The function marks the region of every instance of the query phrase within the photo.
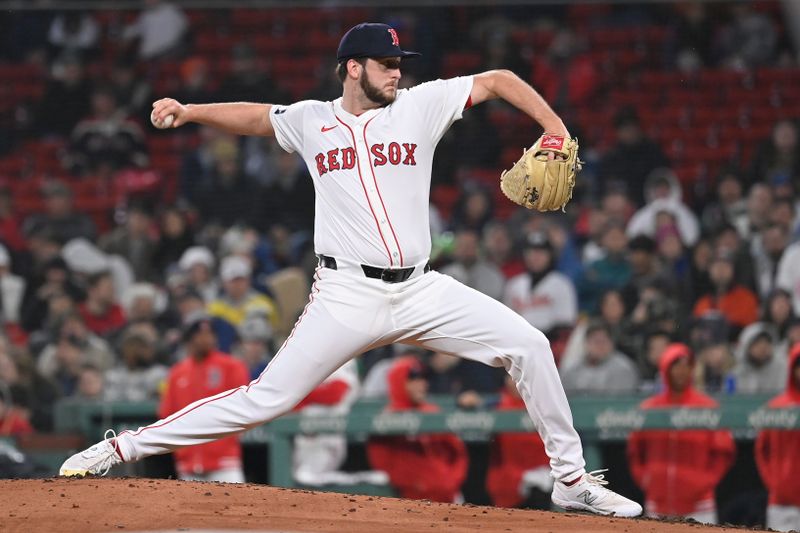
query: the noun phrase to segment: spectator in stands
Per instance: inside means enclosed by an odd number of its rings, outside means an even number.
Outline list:
[[[737,224],[746,217],[747,206],[744,197],[744,193],[742,179],[735,170],[727,169],[719,175],[716,185],[716,199],[704,207],[701,218],[701,225],[704,233],[713,234],[720,230],[724,224]]]
[[[15,208],[12,190],[8,183],[0,182],[0,241],[9,248],[12,253],[19,253],[26,249],[27,245],[21,227],[21,219]]]
[[[20,389],[8,386],[4,381],[0,381],[0,437],[17,437],[32,433],[33,429],[26,415],[24,409],[20,409],[16,404],[15,400],[15,396],[19,396]]]
[[[64,244],[70,240],[83,237],[90,240],[94,239],[96,232],[95,226],[91,219],[85,214],[75,210],[72,190],[64,182],[53,180],[45,183],[41,188],[44,205],[44,212],[31,215],[25,220],[23,227],[24,234],[29,235],[42,231],[47,231],[57,243]]]
[[[208,61],[203,56],[194,56],[183,61],[180,65],[180,76],[182,83],[180,88],[176,92],[176,97],[190,104],[206,102],[213,98],[211,71]]]
[[[487,106],[471,108],[469,113],[465,113],[462,120],[457,121],[448,132],[446,132],[437,146],[437,160],[433,165],[433,175],[445,182],[451,182],[455,179],[462,184],[471,181],[481,181],[480,177],[474,178],[470,175],[475,170],[493,168],[497,168],[499,161],[499,156],[504,148],[500,133],[490,117]],[[466,152],[461,149],[465,144],[474,148]]]
[[[31,332],[39,330],[50,320],[55,318],[53,304],[57,300],[65,298],[73,304],[84,299],[84,292],[72,279],[71,273],[65,261],[60,257],[56,256],[49,260],[40,267],[40,272],[35,271],[31,282],[27,285],[22,305],[21,316],[21,324],[26,331]]]
[[[510,279],[506,285],[503,301],[538,329],[546,333],[558,327],[572,327],[577,319],[577,294],[573,283],[563,274],[554,270],[553,248],[545,233],[530,233],[523,245],[523,259],[527,272]]]
[[[153,255],[153,265],[159,277],[163,276],[169,267],[177,264],[183,255],[194,243],[194,234],[188,224],[185,213],[176,207],[166,207],[159,217],[160,236]]]
[[[674,218],[670,214],[664,213],[665,224],[660,227],[655,236],[659,259],[663,266],[662,277],[676,287],[681,287],[685,293],[687,289],[687,280],[691,265],[691,260],[688,252],[681,238],[680,232],[673,222]]]
[[[482,248],[485,253],[486,260],[500,270],[506,280],[526,271],[524,265],[515,247],[508,227],[505,223],[497,221],[493,221],[488,223],[484,229],[482,240]]]
[[[122,307],[128,323],[151,323],[159,331],[164,331],[171,323],[170,318],[164,315],[166,304],[166,298],[161,289],[151,283],[141,282],[133,285],[126,291],[121,300]]]
[[[626,108],[618,112],[614,120],[614,125],[616,129],[616,143],[601,159],[598,173],[603,190],[609,182],[618,181],[625,185],[629,195],[637,205],[642,205],[645,199],[643,182],[645,177],[649,176],[654,169],[669,166],[669,161],[657,143],[645,136],[637,114],[632,108]]]
[[[110,86],[117,104],[117,114],[124,117],[129,117],[144,121],[150,112],[150,105],[152,101],[152,90],[149,82],[138,73],[137,65],[132,61],[126,58],[119,58],[115,62],[111,71]]]
[[[694,382],[702,391],[708,394],[730,394],[736,392],[736,377],[734,373],[736,362],[735,357],[731,350],[730,344],[726,340],[716,338],[704,343],[697,343],[696,354],[695,375]]]
[[[96,367],[90,364],[84,364],[80,369],[75,397],[81,401],[98,402],[103,401],[104,379],[103,373]]]
[[[266,317],[261,312],[249,314],[237,329],[239,341],[234,352],[247,366],[249,370],[250,379],[257,379],[264,370],[271,359],[275,350],[274,343],[274,332]]]
[[[789,243],[789,236],[786,227],[778,224],[769,224],[761,229],[758,235],[754,236],[750,243],[750,251],[752,258],[758,296],[763,299],[767,297],[776,287],[778,266],[782,256]]]
[[[25,279],[12,273],[11,257],[6,247],[0,244],[0,312],[2,313],[0,323],[7,325],[20,323],[20,312],[24,295],[26,290],[26,283]]]
[[[74,53],[85,59],[90,59],[97,51],[100,35],[100,26],[90,13],[76,10],[62,12],[53,19],[48,32],[48,43],[51,49],[51,56],[56,57],[65,52]]]
[[[173,316],[173,324],[164,334],[162,338],[166,356],[164,360],[168,362],[176,362],[182,360],[185,356],[185,346],[182,342],[182,335],[183,325],[194,315],[206,310],[207,305],[200,294],[192,289],[186,289],[188,290],[171,295],[171,299],[172,309],[170,310]],[[212,330],[215,321],[212,318]]]
[[[113,355],[107,343],[99,337],[90,332],[78,314],[72,314],[61,318],[55,329],[57,333],[53,341],[44,348],[38,359],[37,367],[42,376],[55,382],[60,388],[63,395],[70,396],[76,392],[81,369],[85,365],[89,364],[104,371],[113,365]]]
[[[389,385],[387,377],[390,370],[397,360],[407,357],[416,358],[423,363],[423,368],[426,373],[426,377],[430,377],[429,367],[424,365],[424,361],[429,359],[430,353],[424,349],[408,345],[394,344],[383,348],[368,352],[362,357],[362,361],[367,368],[361,389],[361,397],[371,399],[386,399],[388,395]],[[376,361],[367,365],[372,359]]]
[[[636,392],[640,379],[637,370],[630,357],[618,351],[607,325],[600,321],[593,321],[587,327],[586,331],[583,357],[573,366],[562,370],[561,377],[565,391],[569,394],[623,394]]]
[[[269,144],[273,164],[273,175],[270,183],[262,188],[258,204],[259,214],[258,227],[265,231],[276,225],[285,226],[291,233],[302,232],[309,234],[313,230],[314,216],[314,185],[305,167],[296,154],[290,154],[281,149],[277,143]]]
[[[726,430],[670,430],[633,431],[628,440],[628,460],[634,481],[645,492],[645,509],[647,515],[655,517],[688,517],[704,523],[716,523],[717,519],[714,492],[716,486],[733,463],[735,446],[731,433]],[[641,403],[641,409],[654,409],[678,407],[689,408],[717,408],[717,402],[692,387],[692,354],[686,345],[676,343],[669,346],[661,357],[660,371],[664,385],[664,390]]]
[[[797,215],[798,207],[795,203],[794,198],[776,198],[773,202],[770,212],[770,224],[784,227],[788,236],[789,242],[795,242],[800,239],[800,220]]]
[[[132,269],[126,260],[120,256],[105,254],[92,242],[83,238],[78,238],[67,242],[62,249],[61,254],[78,282],[83,286],[87,286],[91,277],[102,272],[109,272],[112,278],[115,297],[119,299],[134,282],[134,277]]]
[[[292,469],[294,480],[304,485],[317,486],[333,483],[345,483],[357,481],[357,478],[339,470],[346,460],[348,444],[346,436],[341,434],[303,434],[295,435],[292,456]],[[349,360],[307,395],[293,410],[312,416],[346,416],[359,394],[358,370],[355,360]],[[385,484],[389,482],[385,475],[379,474]]]
[[[192,204],[197,202],[199,192],[211,185],[216,166],[216,161],[213,149],[217,140],[224,137],[224,133],[206,126],[197,127],[198,144],[195,148],[184,153],[181,160],[178,188],[178,194],[181,199]]]
[[[764,429],[757,436],[755,444],[755,458],[759,473],[769,494],[766,525],[770,529],[780,531],[794,530],[800,522],[800,472],[798,468],[797,455],[800,448],[800,430]],[[792,348],[788,362],[788,376],[785,392],[771,399],[768,406],[774,409],[798,408],[800,404],[800,343]]]
[[[456,233],[454,247],[452,255],[453,262],[441,269],[442,273],[448,275],[470,287],[499,300],[502,299],[505,282],[503,275],[497,268],[482,257],[479,234],[472,230],[461,230]]]
[[[640,235],[630,239],[627,244],[628,252],[628,260],[631,272],[629,281],[621,289],[627,309],[632,309],[638,301],[640,292],[647,286],[660,279],[662,270],[656,254],[656,244],[654,240],[644,235]]]
[[[612,289],[621,289],[630,281],[632,274],[632,269],[627,257],[627,251],[628,239],[622,224],[611,221],[603,228],[601,243],[603,251],[603,257],[588,264],[584,269],[581,277],[577,285],[581,310],[595,314],[598,310],[600,296],[605,292]]]
[[[736,273],[736,281],[747,287],[755,292],[755,277],[753,264],[753,260],[748,243],[741,235],[736,228],[730,225],[723,225],[713,239],[712,247],[714,251],[714,255],[724,254],[732,256]]]
[[[486,489],[496,507],[520,507],[549,510],[551,506],[550,495],[552,491],[553,479],[550,475],[549,459],[545,451],[543,442],[537,432],[533,431],[526,433],[501,433],[493,436],[489,453],[489,464],[486,480]],[[524,413],[525,405],[511,377],[506,377],[497,407],[498,411],[517,410]]]
[[[655,329],[663,330],[672,334],[677,334],[686,317],[683,313],[679,301],[680,296],[672,285],[662,280],[657,279],[641,288],[634,301],[634,306],[629,314],[630,328],[630,337],[629,344],[633,346],[643,346],[648,331]]]
[[[622,353],[634,359],[636,354],[640,352],[640,347],[636,345],[636,338],[631,331],[632,327],[628,315],[628,310],[622,292],[618,289],[609,289],[600,296],[598,303],[598,311],[594,316],[602,320],[607,327],[614,343]]]
[[[36,131],[41,135],[47,136],[54,135],[66,138],[73,130],[80,120],[88,114],[90,109],[90,97],[92,90],[92,83],[86,74],[85,69],[80,60],[74,53],[67,53],[57,58],[52,68],[51,77],[46,86],[42,97],[35,112]]]
[[[788,336],[791,325],[797,321],[797,317],[792,308],[791,294],[787,291],[782,289],[775,289],[763,300],[762,315],[762,321],[774,329],[777,339],[777,352],[784,357],[788,355],[790,345]]]
[[[153,229],[151,216],[142,206],[133,205],[126,211],[124,224],[103,236],[99,242],[99,246],[105,253],[120,255],[128,261],[132,269],[136,280],[141,281],[152,281],[156,280],[156,274],[153,270],[153,258],[156,250],[157,242]]]
[[[673,8],[678,19],[671,25],[671,34],[668,42],[677,67],[683,71],[693,71],[704,66],[711,66],[713,62],[712,50],[714,31],[713,22],[708,15],[706,5],[700,2],[675,3]]]
[[[37,431],[51,431],[53,423],[53,405],[60,394],[54,384],[40,375],[36,370],[33,358],[23,349],[13,350],[7,339],[0,337],[0,384],[4,383],[13,391],[18,391],[20,397],[27,399],[26,409],[31,423]]]
[[[86,300],[79,305],[79,312],[90,332],[107,339],[114,336],[126,323],[126,317],[123,308],[117,303],[114,291],[114,284],[110,273],[106,271],[91,275],[88,280]]]
[[[426,499],[439,502],[452,503],[461,500],[460,488],[466,477],[468,458],[465,445],[457,436],[450,434],[425,434],[418,436],[390,436],[370,438],[367,445],[367,455],[372,468],[386,472],[392,485],[402,497],[412,499]],[[437,412],[439,407],[426,401],[428,384],[421,363],[413,357],[404,357],[396,360],[388,375],[389,393],[388,412],[414,411],[419,412]]]
[[[199,293],[206,302],[211,302],[219,295],[220,288],[215,279],[213,271],[215,263],[215,258],[208,248],[200,246],[194,246],[185,250],[180,259],[178,264],[180,269],[186,276],[190,288]]]
[[[699,237],[700,231],[699,223],[693,212],[682,200],[682,189],[674,173],[668,169],[658,169],[648,174],[645,190],[647,204],[636,212],[628,223],[627,230],[628,235],[632,237],[642,234],[654,238],[659,229],[664,213],[671,215],[680,235],[682,242],[690,246],[694,244]]]
[[[659,384],[659,377],[658,373],[659,365],[661,359],[667,346],[673,342],[673,337],[670,332],[658,329],[651,329],[646,335],[644,339],[643,349],[635,353],[636,360],[638,368],[638,373],[642,380],[642,389],[647,392],[651,393],[656,391]]]
[[[768,16],[755,10],[746,3],[738,3],[731,6],[732,23],[724,29],[720,38],[721,46],[721,51],[724,55],[723,62],[727,67],[739,69],[754,68],[771,64],[775,57],[778,37],[774,23]]]
[[[171,368],[166,387],[158,409],[158,418],[165,418],[195,401],[244,385],[249,382],[247,368],[241,361],[216,349],[216,341],[209,316],[202,312],[191,315],[184,326],[183,339],[187,349],[187,357]],[[181,449],[174,452],[177,473],[180,479],[240,483],[245,481],[242,465],[242,452],[238,437],[232,436],[208,443]]]
[[[601,80],[595,60],[586,51],[586,43],[574,31],[564,28],[556,32],[545,54],[534,57],[531,83],[540,90],[547,101],[559,112],[567,112],[577,106],[585,105],[596,95]]]
[[[455,396],[457,406],[470,409],[483,406],[484,400],[480,395],[493,394],[502,386],[504,373],[494,368],[441,352],[434,352],[425,358],[426,365],[425,369],[429,393]]]
[[[451,219],[451,225],[454,230],[469,229],[481,233],[484,227],[493,218],[493,200],[491,194],[485,189],[477,185],[475,186],[467,186],[455,205]]]
[[[795,315],[800,316],[800,268],[797,267],[800,265],[800,241],[797,241],[787,247],[784,252],[778,265],[776,280],[776,286],[789,292],[792,296],[793,307]]]
[[[96,89],[91,96],[91,113],[89,117],[81,120],[71,132],[68,153],[68,167],[73,174],[84,176],[91,175],[108,180],[118,170],[135,167],[140,168],[145,167],[149,162],[145,137],[143,132],[137,123],[120,114],[113,89],[109,86],[103,86]]]
[[[259,61],[258,55],[253,47],[245,43],[239,43],[232,48],[231,55],[230,72],[222,81],[217,91],[217,96],[211,100],[221,102],[289,102],[289,96],[275,85],[272,80],[266,73],[265,69]],[[338,93],[335,97],[324,100],[332,100],[339,97]]]
[[[208,312],[215,320],[214,327],[220,349],[229,350],[235,341],[236,330],[244,321],[247,315],[254,312],[262,312],[268,319],[272,327],[278,327],[278,314],[276,305],[271,298],[253,289],[251,283],[252,268],[250,263],[245,259],[239,256],[228,256],[221,261],[220,276],[223,290],[221,295],[208,304]]]
[[[751,290],[736,282],[734,259],[729,253],[719,252],[714,257],[709,268],[710,280],[712,284],[712,290],[700,298],[694,306],[693,316],[700,317],[710,311],[718,311],[722,313],[730,324],[734,327],[734,333],[739,332],[743,328],[757,320],[758,316],[758,300],[756,296]]]
[[[128,40],[137,39],[139,60],[147,61],[172,58],[181,53],[188,35],[189,23],[188,19],[181,9],[171,2],[163,0],[145,0],[145,6],[133,24],[125,28],[123,38]]]
[[[749,240],[769,223],[771,209],[773,198],[772,191],[769,185],[759,182],[752,185],[748,192],[746,203],[746,216],[738,219],[735,226],[741,237],[746,240]]]
[[[257,223],[258,188],[243,176],[239,158],[239,149],[233,137],[222,137],[213,142],[212,151],[215,162],[215,169],[210,183],[199,190],[196,203],[205,224],[226,227],[239,223],[252,226]]]
[[[168,375],[169,369],[156,361],[156,344],[157,340],[152,334],[148,334],[141,330],[130,328],[123,333],[119,345],[119,350],[121,362],[106,372],[103,395],[104,401],[119,401],[138,402],[158,399],[160,390]]]
[[[743,394],[762,394],[775,393],[781,390],[786,380],[786,360],[778,351],[777,337],[775,332],[768,324],[757,322],[746,327],[740,334],[735,352],[736,364],[734,371],[736,393]]]

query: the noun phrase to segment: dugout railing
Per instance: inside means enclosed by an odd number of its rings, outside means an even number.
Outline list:
[[[269,481],[272,486],[298,487],[291,474],[292,439],[296,434],[327,433],[345,434],[350,441],[364,441],[371,435],[401,435],[450,432],[458,434],[467,442],[488,442],[495,433],[535,431],[525,411],[463,410],[457,409],[450,398],[436,398],[442,410],[436,413],[400,412],[385,412],[383,402],[365,401],[357,402],[347,416],[311,416],[300,414],[290,414],[246,432],[242,438],[244,445],[269,445]],[[649,410],[645,411],[638,409],[642,397],[574,397],[570,399],[575,425],[583,441],[588,470],[601,467],[599,444],[612,441],[624,441],[631,431],[653,429],[730,429],[737,440],[752,440],[761,428],[800,429],[800,409],[770,409],[765,406],[770,396],[732,396],[719,397],[720,409],[690,408]],[[89,442],[101,439],[106,429],[135,428],[155,421],[156,402],[133,403],[117,402],[89,403],[63,400],[56,407],[56,428],[59,432],[83,434]]]

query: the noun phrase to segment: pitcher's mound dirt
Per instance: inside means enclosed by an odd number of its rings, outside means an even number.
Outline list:
[[[189,531],[243,530],[294,532],[398,533],[433,531],[460,532],[542,532],[657,533],[661,532],[722,533],[742,530],[689,524],[599,517],[580,514],[566,514],[432,503],[398,499],[314,492],[255,485],[241,485],[142,479],[57,479],[38,480],[1,480],[0,487],[3,503],[0,507],[0,532],[34,532]]]

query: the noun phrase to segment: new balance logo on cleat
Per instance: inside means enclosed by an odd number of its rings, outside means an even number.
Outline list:
[[[577,498],[582,498],[584,502],[588,505],[592,505],[598,498],[598,496],[594,495],[591,494],[589,490],[584,490],[584,491],[579,494],[578,494]]]

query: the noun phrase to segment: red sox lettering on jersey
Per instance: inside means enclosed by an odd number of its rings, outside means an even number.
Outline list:
[[[386,107],[369,110],[357,116],[343,110],[341,98],[331,102],[304,101],[287,106],[273,106],[270,116],[278,143],[287,151],[300,153],[308,167],[315,185],[315,252],[377,267],[406,267],[426,263],[430,252],[429,208],[428,204],[431,170],[435,146],[452,123],[460,118],[472,88],[473,79],[469,76],[420,84],[414,88],[399,90],[395,101]]]
[[[416,143],[404,143],[392,142],[387,145],[383,143],[370,145],[369,149],[373,166],[378,167],[388,164],[395,165],[416,165],[415,152],[417,147]],[[355,149],[351,147],[330,149],[325,153],[319,153],[315,156],[316,168],[319,176],[333,170],[351,170],[355,168],[356,158]]]

